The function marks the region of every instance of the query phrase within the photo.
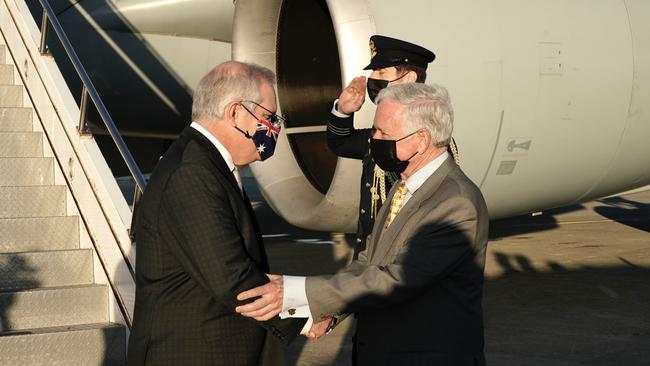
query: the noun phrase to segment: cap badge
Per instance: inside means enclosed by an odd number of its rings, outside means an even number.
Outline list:
[[[370,51],[371,58],[374,58],[376,56],[377,52],[373,39],[372,41],[371,39],[369,43]]]

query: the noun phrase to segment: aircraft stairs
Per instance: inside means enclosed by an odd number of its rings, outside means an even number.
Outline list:
[[[126,365],[126,345],[134,298],[133,264],[135,259],[128,233],[131,212],[92,137],[79,134],[74,115],[80,112],[52,58],[39,55],[37,42],[29,33],[39,33],[22,0],[0,0],[0,171],[0,365]]]

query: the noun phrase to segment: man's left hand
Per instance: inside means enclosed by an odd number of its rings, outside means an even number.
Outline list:
[[[306,337],[312,340],[318,339],[324,335],[332,326],[334,322],[333,318],[326,318],[318,322],[314,323],[306,335]]]
[[[282,310],[283,306],[284,284],[283,276],[267,274],[271,282],[264,285],[248,290],[237,295],[237,299],[241,301],[252,298],[261,297],[248,304],[236,307],[236,311],[244,316],[251,317],[259,321],[266,321],[278,315]]]

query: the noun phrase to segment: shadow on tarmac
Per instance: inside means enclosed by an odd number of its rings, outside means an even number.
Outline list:
[[[491,221],[490,225],[489,238],[490,241],[498,241],[504,238],[511,237],[520,236],[537,232],[551,230],[559,226],[558,221],[555,215],[583,210],[585,206],[578,204],[544,211],[542,215],[535,216],[527,214],[514,217],[496,220]]]
[[[489,365],[646,365],[650,341],[650,269],[638,266],[621,259],[620,265],[603,267],[585,266],[575,269],[568,269],[556,262],[547,261],[547,271],[536,270],[527,257],[520,255],[511,256],[493,251],[497,263],[504,269],[504,274],[498,278],[486,281],[484,302],[486,334],[486,352]]]
[[[489,237],[490,241],[498,241],[504,238],[510,237],[523,236],[537,232],[552,230],[559,226],[559,222],[556,216],[586,209],[585,205],[579,204],[575,204],[566,207],[556,208],[544,211],[542,215],[534,216],[530,214],[492,221],[490,225],[490,233]],[[593,211],[604,218],[650,233],[650,204],[635,201],[622,197],[611,197],[595,201],[601,204],[601,206],[594,207]]]
[[[635,201],[622,197],[612,197],[604,199],[598,201],[604,205],[595,208],[594,211],[604,217],[620,223],[646,232],[650,232],[650,204],[643,203]]]

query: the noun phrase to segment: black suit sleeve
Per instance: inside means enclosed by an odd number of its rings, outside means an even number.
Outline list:
[[[172,174],[167,184],[161,207],[159,224],[162,230],[167,230],[176,239],[169,248],[190,276],[209,291],[215,299],[234,312],[235,307],[241,303],[236,300],[236,295],[241,292],[268,282],[268,279],[258,264],[250,258],[246,250],[243,237],[238,228],[235,212],[232,208],[237,203],[230,201],[238,198],[228,194],[226,188],[229,183],[201,165],[184,164]],[[305,321],[288,322],[277,317],[269,321],[258,323],[286,343],[290,342],[299,332]]]
[[[353,114],[346,118],[340,118],[330,112],[328,114],[327,137],[328,146],[332,152],[341,157],[356,159],[362,160],[368,151],[369,147],[368,141],[371,136],[372,129],[355,129],[353,126],[354,115]]]

